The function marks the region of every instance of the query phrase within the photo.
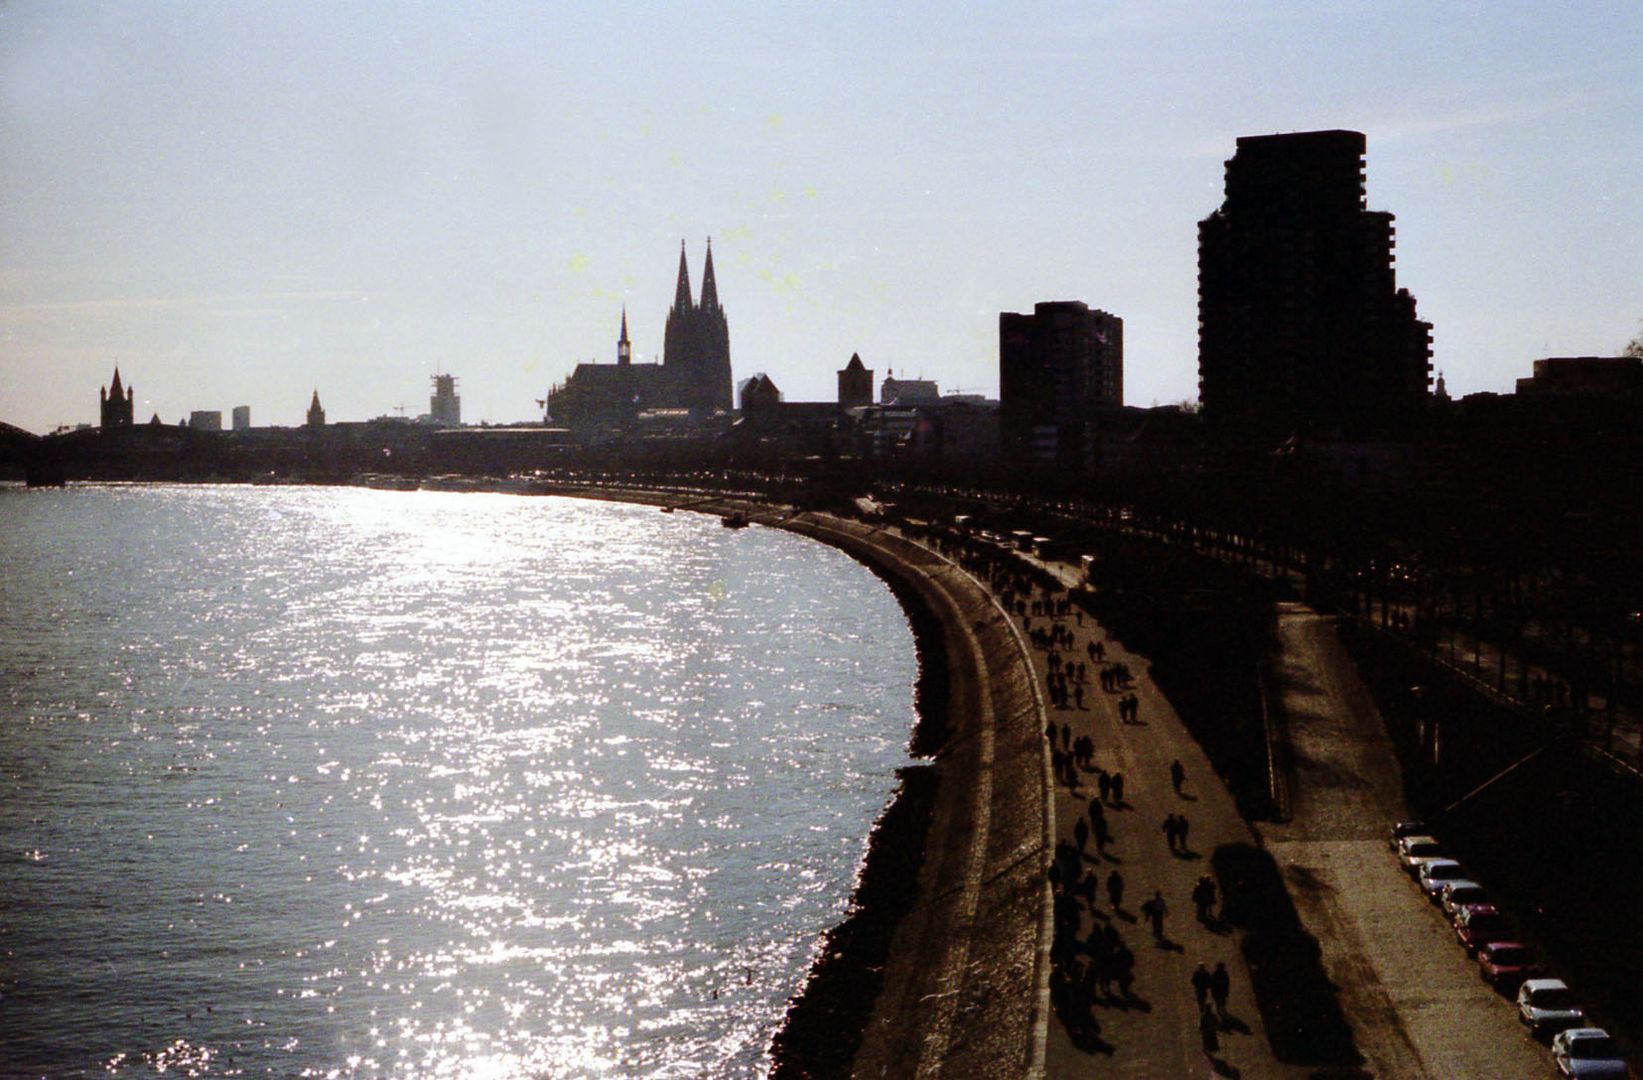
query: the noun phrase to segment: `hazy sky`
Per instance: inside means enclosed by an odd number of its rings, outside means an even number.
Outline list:
[[[116,364],[138,391],[138,420],[250,404],[255,424],[297,424],[316,386],[333,421],[426,410],[431,373],[457,374],[467,421],[539,419],[534,401],[581,360],[611,361],[623,303],[639,359],[656,358],[683,238],[698,287],[705,237],[711,235],[737,379],[768,371],[790,400],[831,399],[835,372],[857,350],[871,368],[997,394],[997,315],[1049,299],[1080,299],[1126,320],[1126,401],[1144,406],[1196,397],[1196,223],[1221,203],[1223,167],[1238,135],[1344,126],[1367,133],[1369,205],[1397,214],[1399,283],[1415,293],[1452,393],[1509,389],[1539,355],[1615,354],[1643,320],[1643,5],[1636,3],[1089,2],[1064,5],[517,4],[7,3],[0,7],[0,418],[33,430],[97,420],[96,395]]]

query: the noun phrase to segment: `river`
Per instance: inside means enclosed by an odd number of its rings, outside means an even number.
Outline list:
[[[722,530],[714,517],[571,499],[337,488],[85,485],[49,492],[0,487],[0,1068],[5,1076],[658,1077],[753,1076],[821,931],[841,919],[869,831],[906,759],[916,661],[909,624],[887,587],[844,554],[774,529]]]

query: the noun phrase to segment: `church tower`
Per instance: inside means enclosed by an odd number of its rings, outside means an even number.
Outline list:
[[[110,386],[106,388],[100,388],[100,426],[105,429],[119,427],[131,427],[134,421],[134,388],[123,388],[119,371],[116,365]]]
[[[847,366],[837,372],[838,398],[839,408],[844,409],[872,405],[873,371],[866,369],[857,352],[853,354]]]
[[[315,389],[312,396],[311,403],[307,412],[307,426],[312,429],[324,427],[326,422],[325,412],[320,403],[317,393],[317,389]]]
[[[622,313],[620,336],[617,343],[617,364],[621,366],[627,366],[631,364],[631,345],[629,340],[625,304]]]
[[[699,412],[728,411],[732,408],[732,375],[729,354],[727,319],[718,299],[716,281],[709,238],[704,270],[701,303],[692,299],[684,242],[681,240],[681,253],[674,305],[669,312],[664,333],[664,368],[669,386],[670,404]]]

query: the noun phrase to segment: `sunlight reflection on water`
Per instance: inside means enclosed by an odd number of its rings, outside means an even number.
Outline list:
[[[374,1076],[742,1075],[754,1071],[819,932],[840,917],[870,824],[887,799],[909,729],[914,658],[905,620],[887,590],[849,558],[780,532],[719,529],[714,518],[568,500],[341,489],[75,488],[55,493],[0,492],[8,527],[0,543],[0,674],[7,689],[0,735],[0,908],[12,916],[0,1035],[28,1073]]]

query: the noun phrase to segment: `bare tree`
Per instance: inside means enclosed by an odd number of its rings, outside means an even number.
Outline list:
[[[1629,357],[1643,358],[1643,331],[1636,336],[1623,348],[1622,355]]]

